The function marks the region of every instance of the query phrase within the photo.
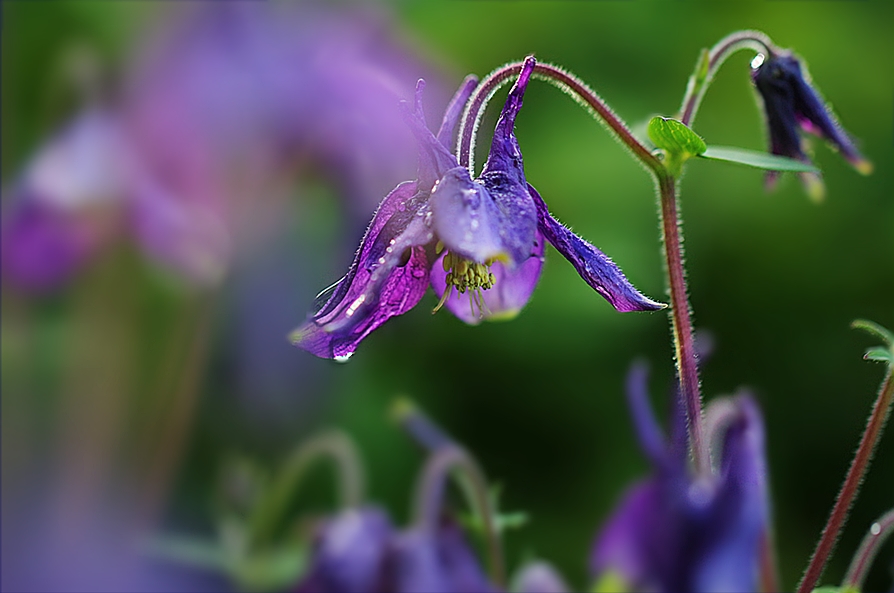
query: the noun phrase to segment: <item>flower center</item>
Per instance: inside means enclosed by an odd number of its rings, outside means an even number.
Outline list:
[[[454,288],[461,294],[469,293],[471,311],[475,316],[475,305],[477,305],[480,318],[487,309],[482,292],[493,287],[495,283],[495,276],[489,269],[495,260],[490,258],[482,264],[467,259],[449,251],[443,257],[443,268],[446,273],[446,287],[438,305],[434,308],[433,313],[438,311],[451,295]]]

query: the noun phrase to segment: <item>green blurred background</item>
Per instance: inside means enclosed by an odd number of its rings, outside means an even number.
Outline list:
[[[404,522],[422,456],[386,416],[394,396],[408,395],[477,456],[490,478],[503,486],[502,507],[529,513],[529,524],[506,536],[511,567],[534,555],[555,563],[576,587],[585,584],[589,543],[626,486],[649,471],[633,437],[622,388],[626,368],[636,356],[651,361],[654,407],[665,417],[673,371],[667,314],[618,314],[580,281],[572,267],[549,247],[542,279],[528,307],[513,322],[467,327],[447,313],[430,315],[435,297],[374,333],[346,366],[316,359],[297,349],[290,353],[299,372],[272,404],[237,395],[227,358],[217,346],[229,339],[225,289],[208,321],[212,328],[207,365],[196,370],[193,400],[189,384],[170,379],[192,350],[187,329],[206,308],[159,281],[132,250],[123,247],[101,258],[67,292],[38,299],[4,292],[2,333],[4,522],[23,494],[54,483],[34,475],[78,473],[85,485],[75,492],[91,501],[126,493],[159,463],[172,478],[158,487],[165,524],[200,533],[210,530],[223,462],[240,454],[270,467],[304,437],[325,426],[340,426],[356,440],[366,462],[370,495]],[[784,585],[793,588],[816,541],[864,426],[884,368],[860,360],[873,339],[847,328],[851,320],[864,317],[894,327],[894,69],[894,3],[884,0],[857,2],[403,2],[389,6],[402,35],[445,74],[447,86],[531,53],[580,75],[632,126],[676,111],[698,51],[734,30],[754,27],[805,58],[815,82],[876,169],[864,178],[819,142],[814,157],[824,173],[828,196],[823,204],[810,203],[794,176],[784,176],[776,193],[765,194],[760,171],[720,163],[692,162],[681,187],[687,265],[696,325],[712,334],[716,350],[701,375],[707,399],[747,386],[764,411],[776,536]],[[557,217],[611,256],[643,293],[665,300],[655,197],[649,176],[580,108],[547,84],[530,87],[517,128],[529,177]],[[166,2],[12,2],[2,4],[2,181],[6,188],[41,143],[71,113],[57,75],[60,56],[74,44],[90,44],[113,69],[124,64],[132,41]],[[302,276],[287,264],[279,271],[284,283],[300,284],[305,300],[294,303],[294,325],[303,319],[313,293],[341,275],[359,235],[346,232],[328,203],[333,190],[322,183],[310,196],[291,239]],[[748,75],[748,51],[731,58],[708,93],[694,127],[709,143],[765,149],[765,134]],[[894,440],[885,436],[824,581],[837,584],[870,522],[894,504]],[[332,507],[328,475],[322,469],[295,505],[320,512]],[[893,547],[888,544],[874,568],[868,590],[888,587]],[[182,435],[183,441],[161,455],[165,437],[167,429]],[[102,387],[81,390],[77,381]]]

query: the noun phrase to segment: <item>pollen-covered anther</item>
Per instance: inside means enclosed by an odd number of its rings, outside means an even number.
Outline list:
[[[434,309],[433,313],[438,311],[444,304],[450,296],[454,288],[461,294],[470,293],[470,306],[473,301],[478,306],[481,313],[486,309],[481,292],[493,288],[496,278],[489,268],[495,262],[493,258],[486,260],[484,264],[471,261],[448,250],[443,259],[443,268],[446,273],[446,288],[438,304]]]

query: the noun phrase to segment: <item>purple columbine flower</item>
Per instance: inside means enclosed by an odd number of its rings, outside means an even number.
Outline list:
[[[771,153],[810,163],[802,144],[802,133],[807,132],[824,139],[838,150],[860,173],[867,174],[873,169],[871,163],[860,154],[852,140],[840,125],[811,82],[809,74],[798,59],[791,52],[770,55],[752,71],[752,78],[761,98],[769,131]],[[824,192],[820,176],[815,173],[801,173],[802,179],[810,195],[818,200]],[[772,186],[778,176],[778,172],[767,172],[767,186]]]
[[[710,476],[693,476],[687,466],[685,422],[679,413],[670,444],[665,442],[649,407],[644,366],[635,366],[628,380],[628,395],[638,438],[654,469],[654,475],[630,488],[597,538],[591,554],[591,571],[598,577],[620,579],[630,590],[670,591],[758,591],[761,548],[768,536],[769,509],[762,420],[755,402],[746,395],[716,400],[707,410],[709,436],[718,447],[714,469]]]
[[[463,321],[474,324],[485,318],[513,317],[529,300],[541,272],[546,239],[571,262],[585,280],[619,311],[656,310],[664,307],[639,293],[607,256],[552,218],[541,196],[526,182],[521,152],[513,128],[536,61],[528,57],[504,105],[495,129],[490,153],[480,177],[474,180],[448,148],[461,110],[473,90],[475,79],[467,78],[448,108],[436,137],[425,125],[421,97],[423,80],[417,85],[414,111],[404,105],[406,118],[419,144],[419,166],[416,180],[401,183],[382,201],[369,226],[346,276],[318,296],[318,310],[290,336],[294,344],[318,356],[346,360],[366,336],[392,317],[406,313],[419,302],[430,283],[440,298],[438,308],[444,305]]]

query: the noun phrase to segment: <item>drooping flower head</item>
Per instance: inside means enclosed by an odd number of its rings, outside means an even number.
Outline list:
[[[762,420],[755,402],[747,395],[718,399],[707,408],[709,436],[717,447],[713,471],[710,476],[694,477],[688,468],[684,418],[679,413],[670,443],[666,443],[649,408],[644,367],[638,366],[632,370],[628,383],[628,394],[636,431],[642,447],[653,466],[653,475],[633,486],[627,493],[597,538],[591,554],[591,570],[596,577],[620,580],[630,590],[667,591],[758,591],[761,549],[767,537],[769,510]]]
[[[819,93],[811,83],[810,77],[800,60],[788,51],[769,56],[752,70],[752,79],[762,100],[768,128],[771,153],[810,163],[809,159],[804,150],[802,133],[807,132],[824,139],[839,151],[861,173],[868,174],[872,169],[871,163],[862,156],[845,130],[840,125],[831,110],[824,102]],[[801,173],[802,179],[811,197],[818,199],[822,197],[824,189],[819,175],[815,173]],[[768,186],[773,186],[779,172],[768,172],[767,177]]]
[[[418,82],[414,109],[402,104],[420,151],[417,180],[401,183],[382,201],[369,226],[346,276],[319,296],[317,311],[291,335],[293,343],[318,356],[346,360],[366,336],[392,317],[403,314],[418,304],[430,283],[440,298],[440,304],[471,325],[485,318],[513,317],[528,302],[542,269],[545,240],[550,241],[571,262],[585,280],[619,311],[655,310],[663,307],[638,292],[608,257],[553,219],[540,195],[526,181],[521,151],[513,128],[536,61],[528,57],[497,121],[489,156],[480,177],[473,179],[448,148],[463,106],[474,89],[475,78],[467,78],[448,108],[436,137],[425,125],[421,96],[424,83]]]

